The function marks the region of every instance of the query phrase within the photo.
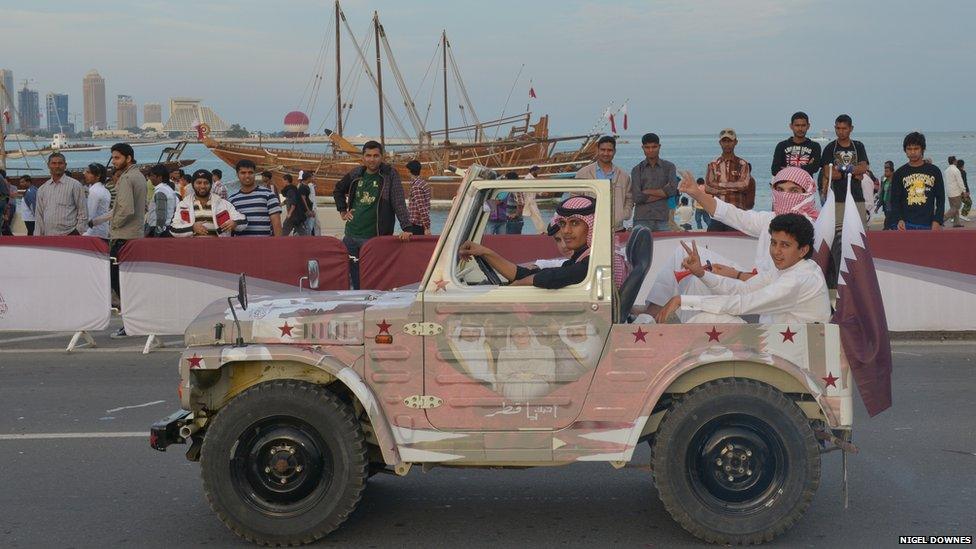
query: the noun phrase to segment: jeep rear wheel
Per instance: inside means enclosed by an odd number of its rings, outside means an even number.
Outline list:
[[[667,412],[656,435],[652,453],[654,477],[662,502],[675,520],[690,533],[708,542],[727,544],[748,544],[769,541],[790,528],[804,513],[819,485],[820,469],[819,448],[809,421],[795,403],[773,387],[753,380],[723,379],[705,384],[691,391]]]
[[[245,539],[264,545],[294,545],[313,542],[336,529],[355,508],[360,499],[367,473],[366,447],[363,434],[351,408],[322,386],[293,381],[271,381],[254,386],[228,403],[214,419],[204,438],[201,454],[201,466],[205,492],[212,508],[230,529]]]

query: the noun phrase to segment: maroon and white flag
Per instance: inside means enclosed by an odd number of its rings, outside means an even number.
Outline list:
[[[887,322],[874,263],[866,242],[865,232],[857,206],[853,200],[852,193],[847,192],[841,240],[842,246],[842,257],[837,289],[838,293],[833,322],[839,325],[842,345],[864,404],[870,416],[874,416],[890,407],[892,402],[891,388],[892,357]]]
[[[611,133],[616,134],[617,132],[614,113],[613,113],[608,106],[604,113],[604,117],[611,126]]]
[[[835,197],[832,189],[829,189],[824,205],[814,223],[815,234],[812,259],[819,265],[824,274],[825,278],[828,276],[828,271],[831,259],[831,249],[835,234],[835,211],[833,205]],[[815,201],[818,194],[814,193],[812,197]]]

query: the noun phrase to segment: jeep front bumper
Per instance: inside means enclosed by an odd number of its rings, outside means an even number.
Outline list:
[[[186,440],[180,433],[182,428],[192,423],[192,412],[185,410],[180,410],[154,423],[151,427],[149,440],[151,448],[161,451],[165,451],[167,447],[173,444],[185,444]]]

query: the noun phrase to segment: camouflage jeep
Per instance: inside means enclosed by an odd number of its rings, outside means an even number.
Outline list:
[[[783,533],[803,515],[820,483],[820,453],[837,448],[852,450],[852,378],[834,325],[684,324],[633,324],[628,315],[651,261],[652,241],[647,230],[633,231],[625,251],[631,270],[618,288],[614,283],[611,191],[604,180],[492,180],[474,168],[465,179],[422,279],[417,286],[397,291],[308,292],[248,299],[243,289],[236,307],[230,299],[210,305],[187,329],[179,365],[181,410],[153,426],[150,444],[159,451],[174,443],[188,443],[187,458],[201,463],[205,495],[219,518],[240,537],[267,545],[310,543],[336,530],[355,508],[372,473],[407,475],[413,465],[494,468],[544,466],[600,461],[619,469],[629,462],[641,442],[651,445],[653,478],[665,508],[689,533],[709,542],[732,544],[761,543]],[[512,190],[588,194],[598,199],[588,274],[584,282],[556,290],[506,285],[487,263],[461,260],[457,249],[466,241],[481,242],[487,225],[486,201]]]

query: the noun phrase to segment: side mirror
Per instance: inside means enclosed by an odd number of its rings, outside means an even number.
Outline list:
[[[234,321],[236,332],[235,346],[241,347],[245,345],[243,337],[241,325],[237,316],[233,302],[233,296],[227,296],[228,305]],[[238,281],[238,293],[236,297],[242,309],[246,311],[247,307],[247,298],[246,275],[242,272]],[[222,324],[220,329],[214,336],[219,340],[222,336]]]
[[[246,273],[241,273],[238,284],[238,292],[237,299],[240,304],[242,309],[246,311],[248,302],[247,298]]]
[[[309,289],[318,289],[319,285],[319,277],[320,273],[318,261],[314,259],[310,259],[308,262],[308,271]]]
[[[318,289],[319,285],[319,276],[320,274],[318,261],[314,259],[310,259],[307,263],[307,275],[300,277],[298,285],[300,293],[302,291],[303,281],[307,280],[309,289]]]

